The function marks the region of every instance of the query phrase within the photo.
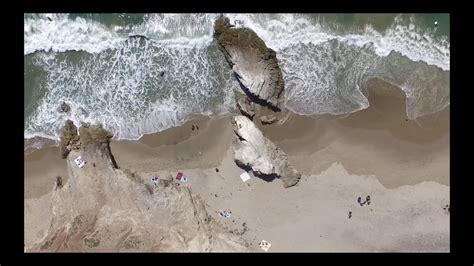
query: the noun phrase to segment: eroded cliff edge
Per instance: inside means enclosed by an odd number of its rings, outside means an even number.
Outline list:
[[[79,135],[73,123],[69,120],[62,129],[61,146],[67,163],[69,178],[66,184],[58,184],[52,192],[52,222],[46,237],[31,247],[27,247],[27,251],[126,251],[162,252],[199,251],[248,251],[248,245],[240,236],[228,232],[208,215],[203,203],[188,187],[181,186],[170,177],[161,179],[157,187],[136,178],[128,172],[119,169],[113,159],[109,144],[113,134],[99,126],[84,124],[79,128]],[[87,162],[81,169],[74,160],[80,155]]]

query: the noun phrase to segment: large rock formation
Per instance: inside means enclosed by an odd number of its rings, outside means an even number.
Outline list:
[[[261,176],[263,178],[280,178],[283,182],[285,188],[297,184],[301,176],[291,165],[286,154],[272,143],[271,141],[264,137],[262,133],[251,120],[244,116],[234,116],[232,120],[233,129],[235,133],[236,137],[233,142],[233,148],[234,158],[237,164],[245,168],[250,168],[257,176]]]
[[[279,118],[277,116],[273,114],[268,114],[270,115],[261,116],[260,119],[262,124],[264,125],[269,124],[273,124],[279,121]]]
[[[208,215],[201,200],[192,194],[191,190],[176,183],[172,179],[162,183],[156,187],[117,168],[112,160],[108,142],[112,135],[104,129],[98,126],[83,125],[79,130],[80,145],[79,149],[70,151],[66,158],[69,175],[68,181],[51,192],[53,217],[49,231],[44,239],[30,247],[26,247],[27,251],[146,251],[154,252],[199,251],[248,251],[248,245],[241,237],[227,232]],[[74,161],[79,155],[88,162],[81,168],[78,167]],[[71,124],[67,122],[63,131],[73,133]]]
[[[261,38],[253,31],[247,28],[235,28],[230,23],[228,17],[220,16],[215,22],[214,28],[215,32],[215,36],[220,50],[222,51],[235,74],[243,90],[252,101],[261,105],[266,106],[275,111],[281,111],[281,97],[284,87],[284,81],[282,76],[282,72],[278,64],[275,51],[267,47]]]

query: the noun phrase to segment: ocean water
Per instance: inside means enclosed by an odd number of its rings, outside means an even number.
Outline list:
[[[180,125],[197,114],[217,117],[235,111],[234,90],[239,86],[213,39],[213,22],[218,14],[24,14],[24,77],[25,139],[40,137],[57,141],[60,128],[66,119],[71,119],[78,125],[82,122],[100,123],[113,132],[116,139],[137,139],[144,135]],[[285,106],[294,112],[305,115],[334,114],[348,114],[368,108],[369,103],[364,94],[366,81],[372,78],[379,78],[400,87],[407,95],[406,108],[408,118],[413,120],[437,112],[449,106],[450,92],[450,43],[448,14],[226,14],[237,27],[248,27],[255,31],[277,55],[285,81]],[[66,114],[57,111],[61,101],[71,105],[71,112]]]

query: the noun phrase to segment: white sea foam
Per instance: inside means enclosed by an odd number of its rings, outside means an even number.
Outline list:
[[[51,51],[55,52],[74,51],[85,51],[91,53],[98,53],[106,49],[119,47],[122,42],[127,39],[129,35],[142,35],[161,42],[190,47],[200,47],[207,46],[212,40],[213,20],[214,14],[204,14],[200,15],[184,14],[154,14],[146,16],[143,23],[135,26],[127,26],[127,27],[116,25],[109,28],[98,22],[79,17],[71,19],[68,14],[44,14],[40,15],[24,17],[24,55],[39,51]]]
[[[70,19],[68,14],[44,14],[34,17],[25,17],[24,22],[24,55],[39,51],[48,51],[61,52],[74,50],[75,51],[81,50],[93,53],[99,52],[105,49],[114,47],[124,39],[119,37],[117,33],[111,30],[99,23],[78,17],[74,19]]]
[[[237,85],[227,64],[217,50],[211,52],[206,48],[194,48],[170,45],[164,46],[145,39],[131,39],[122,43],[120,48],[105,51],[101,53],[84,56],[77,62],[56,56],[52,57],[50,53],[38,53],[34,55],[36,65],[42,67],[48,74],[44,83],[47,88],[47,92],[32,115],[28,119],[25,130],[25,137],[37,136],[38,131],[44,136],[57,139],[59,129],[68,118],[78,125],[82,122],[99,123],[113,132],[118,139],[138,139],[144,134],[156,132],[184,123],[191,114],[220,115],[233,109],[233,90]],[[70,105],[71,110],[68,114],[55,111],[63,101]]]
[[[423,61],[429,64],[437,66],[445,70],[449,70],[450,60],[450,49],[449,42],[444,41],[440,42],[436,41],[428,34],[417,28],[413,21],[406,23],[399,16],[395,19],[392,26],[387,29],[384,33],[380,33],[375,30],[368,24],[363,34],[353,34],[341,35],[323,27],[318,23],[313,23],[306,15],[290,14],[228,14],[229,18],[238,25],[248,27],[255,31],[265,42],[267,46],[277,51],[277,52],[300,43],[307,44],[311,43],[315,45],[335,39],[341,42],[362,47],[370,43],[372,44],[377,55],[382,56],[387,56],[393,51],[398,52],[414,61]]]
[[[35,17],[26,17],[24,29],[25,41],[25,55],[39,50],[52,51],[82,50],[92,53],[96,53],[106,49],[115,47],[129,35],[140,34],[156,40],[167,40],[171,42],[190,45],[209,44],[212,38],[213,24],[217,14],[155,14],[147,15],[142,23],[128,29],[121,26],[107,27],[97,22],[78,17],[70,19],[67,14],[48,14]],[[435,40],[429,35],[417,28],[413,21],[407,24],[398,16],[394,21],[393,25],[383,33],[378,32],[368,25],[364,34],[355,34],[339,35],[324,28],[303,15],[293,14],[226,14],[237,24],[251,28],[265,41],[268,46],[278,51],[299,43],[310,44],[319,44],[333,39],[361,47],[369,43],[373,44],[376,53],[380,56],[386,56],[392,51],[396,51],[415,61],[423,61],[429,64],[437,66],[445,70],[449,70],[450,60],[450,47],[449,42],[442,42]],[[128,30],[127,34],[121,33]]]
[[[25,55],[34,57],[37,65],[44,69],[47,75],[44,85],[47,92],[32,115],[26,120],[25,139],[36,136],[57,139],[59,129],[66,119],[72,119],[78,126],[80,121],[100,123],[113,132],[118,139],[136,139],[145,134],[151,133],[182,124],[191,114],[220,115],[230,112],[234,107],[233,89],[238,86],[221,54],[216,48],[212,35],[216,14],[154,14],[145,16],[142,23],[132,26],[106,26],[88,19],[78,18],[72,19],[66,14],[25,15]],[[403,89],[407,96],[407,116],[412,119],[441,110],[449,104],[449,43],[437,41],[417,28],[413,22],[404,22],[399,18],[382,34],[368,25],[363,32],[343,35],[327,29],[303,15],[287,14],[227,14],[232,23],[253,29],[277,54],[285,79],[286,106],[295,112],[307,115],[318,114],[346,114],[367,108],[369,104],[362,92],[366,79],[377,77],[392,83]],[[71,105],[71,113],[65,114],[54,111],[62,100]],[[89,55],[81,55],[79,61],[66,53],[52,53],[66,51],[87,51]],[[131,35],[143,35],[150,39],[136,38],[127,38]]]

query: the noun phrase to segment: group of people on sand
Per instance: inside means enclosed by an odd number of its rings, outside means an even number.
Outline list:
[[[193,123],[191,128],[193,132],[196,128],[197,131],[199,131],[199,126],[194,124]]]
[[[366,205],[364,204],[370,205],[370,199],[371,201],[370,195],[367,195],[365,200],[366,201],[362,202],[362,198],[360,197],[358,197],[358,200],[357,200],[360,205],[361,206]]]
[[[370,195],[367,195],[364,202],[363,200],[362,202],[362,197],[359,196],[357,200],[357,201],[360,205],[361,206],[366,205],[364,204],[370,205],[371,201]],[[352,211],[349,211],[348,216],[349,219],[353,218],[352,217]]]
[[[448,213],[450,213],[450,205],[448,204],[446,204],[445,207],[442,208]]]

